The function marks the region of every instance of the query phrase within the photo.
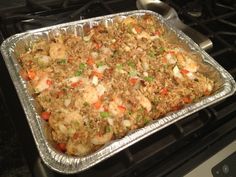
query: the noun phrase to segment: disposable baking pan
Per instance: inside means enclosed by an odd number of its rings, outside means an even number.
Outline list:
[[[70,174],[79,172],[89,168],[137,142],[154,133],[157,132],[175,122],[186,117],[191,114],[230,96],[233,95],[236,89],[234,80],[232,76],[210,56],[188,37],[182,32],[178,30],[164,19],[162,16],[154,12],[146,10],[136,10],[134,11],[126,12],[104,16],[83,20],[51,26],[13,35],[4,41],[1,46],[1,52],[15,87],[25,113],[41,158],[45,164],[55,171],[62,173]],[[170,113],[163,117],[152,122],[144,127],[131,132],[124,137],[110,142],[95,152],[86,156],[82,157],[69,156],[58,151],[53,147],[52,143],[48,138],[45,132],[46,123],[40,119],[36,103],[30,92],[27,82],[23,80],[19,74],[20,66],[17,60],[18,54],[23,52],[36,40],[40,38],[47,38],[49,39],[53,36],[62,33],[72,33],[78,35],[83,35],[83,30],[85,25],[91,27],[101,22],[111,26],[115,17],[125,18],[129,16],[137,16],[137,17],[149,14],[153,16],[169,30],[173,32],[194,51],[199,53],[203,57],[203,61],[212,66],[219,74],[221,83],[219,89],[212,95],[204,98],[195,103],[186,106],[180,110]]]

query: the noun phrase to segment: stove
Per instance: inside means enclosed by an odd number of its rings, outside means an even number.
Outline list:
[[[226,0],[223,2],[216,0],[208,0],[204,1],[196,0],[166,0],[164,10],[163,5],[157,4],[158,0],[140,1],[137,4],[135,0],[93,0],[89,1],[83,0],[78,1],[74,0],[63,0],[59,1],[47,0],[36,2],[36,0],[17,0],[18,4],[14,3],[5,7],[0,7],[0,42],[13,34],[22,32],[29,30],[61,23],[130,10],[134,10],[138,8],[146,8],[161,13],[174,23],[191,37],[228,71],[236,80],[236,25],[235,21],[236,17],[236,1],[232,0]],[[197,171],[203,171],[198,169],[201,165],[209,161],[227,147],[233,145],[232,153],[225,155],[206,170],[212,176],[233,175],[232,169],[233,163],[229,160],[229,156],[235,152],[236,122],[236,95],[233,96],[198,112],[156,133],[126,149],[112,157],[85,171],[77,174],[71,175],[76,177],[83,176],[94,176],[131,177],[174,176],[192,176],[195,174],[200,175]],[[30,176],[47,177],[64,176],[66,175],[56,173],[43,164],[40,158],[30,130],[15,90],[2,58],[0,62],[0,114],[2,122],[0,126],[0,147],[5,147],[4,151],[0,150],[0,171],[7,172],[14,161],[20,169],[22,164],[27,164],[23,171]],[[9,150],[6,146],[10,146],[14,150]],[[28,167],[31,173],[26,172]],[[16,158],[21,160],[15,161]]]

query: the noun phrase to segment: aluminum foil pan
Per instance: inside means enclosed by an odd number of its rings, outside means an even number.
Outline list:
[[[14,35],[4,41],[1,46],[1,51],[12,80],[14,84],[24,110],[35,141],[40,155],[44,163],[57,172],[70,174],[79,172],[89,168],[110,157],[113,155],[152,134],[189,115],[230,96],[233,95],[236,89],[235,82],[232,76],[194,42],[182,32],[178,30],[168,22],[160,15],[154,12],[146,10],[137,10],[128,12],[121,13],[99,17],[78,21],[42,28]],[[187,106],[178,111],[170,113],[164,117],[154,121],[144,127],[130,133],[123,138],[112,141],[93,153],[84,157],[78,157],[70,156],[61,153],[54,148],[51,140],[49,139],[45,130],[46,123],[42,121],[38,113],[38,109],[35,101],[30,92],[29,86],[27,84],[19,75],[20,66],[17,60],[18,54],[23,52],[36,40],[40,38],[49,38],[60,33],[72,33],[78,35],[83,35],[83,30],[84,26],[91,27],[101,22],[107,25],[112,25],[114,17],[126,18],[128,16],[142,16],[146,14],[150,14],[157,18],[162,23],[171,31],[173,32],[193,50],[202,55],[203,61],[212,66],[212,68],[218,72],[220,76],[221,84],[218,90],[212,95]]]

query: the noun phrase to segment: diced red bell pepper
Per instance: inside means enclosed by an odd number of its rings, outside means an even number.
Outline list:
[[[89,66],[93,66],[94,62],[95,63],[93,58],[90,56],[89,56],[87,60],[87,63]]]
[[[184,97],[183,100],[183,102],[187,104],[192,102],[191,98],[189,97]]]
[[[163,95],[167,95],[168,91],[168,89],[166,88],[164,88],[159,92]]]
[[[185,69],[181,69],[180,72],[183,74],[188,74],[189,72],[189,71]]]
[[[65,152],[66,150],[66,144],[64,143],[58,143],[57,146],[60,151]]]
[[[165,65],[167,63],[167,59],[168,58],[164,57],[163,56],[162,61]]]
[[[122,105],[118,105],[119,110],[123,112],[126,111],[126,107]]]
[[[99,99],[95,104],[94,102],[94,105],[95,109],[99,109],[101,107],[102,103]]]
[[[43,120],[48,121],[50,117],[51,113],[46,111],[45,111],[41,113],[41,117]]]
[[[142,32],[142,28],[138,26],[137,27],[136,25],[135,30],[137,33],[141,33]]]
[[[29,70],[28,73],[28,77],[32,80],[35,78],[36,74],[33,70]]]
[[[71,87],[75,88],[79,86],[83,83],[82,80],[77,81],[79,82],[75,82],[71,83]]]
[[[130,78],[129,81],[130,84],[134,86],[138,81],[138,78]]]
[[[97,72],[98,71],[93,71],[93,75],[99,77],[97,78],[102,79],[103,77],[103,73]]]
[[[47,85],[50,85],[48,86],[52,85],[52,81],[51,80],[48,80],[46,81]]]

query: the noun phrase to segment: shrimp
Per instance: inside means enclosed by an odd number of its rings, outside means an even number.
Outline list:
[[[78,129],[82,128],[84,124],[82,116],[80,115],[78,111],[68,112],[67,110],[64,115],[64,119],[63,120],[58,122],[57,125],[57,133],[62,133],[68,137],[74,136],[73,135]]]
[[[172,54],[168,53],[167,55],[166,53],[166,58],[169,64],[175,64],[177,62],[175,58],[174,58]]]
[[[51,59],[52,58],[46,55],[37,55],[33,58],[36,58],[39,65],[42,66],[48,66],[50,63]]]
[[[137,100],[140,102],[141,106],[145,108],[148,112],[152,109],[152,105],[149,99],[145,97],[142,93],[139,93],[138,97],[137,95]]]
[[[89,86],[85,87],[85,91],[83,95],[84,100],[88,103],[91,104],[92,104],[98,101],[99,97],[97,90],[93,87],[88,85]]]
[[[67,125],[73,124],[76,123],[80,126],[83,126],[83,119],[79,112],[78,111],[75,111],[67,113],[66,112],[63,123]]]
[[[89,145],[85,144],[83,144],[76,142],[69,141],[67,144],[66,149],[67,149],[67,153],[69,154],[82,156],[87,154],[91,151],[91,147]]]
[[[177,53],[176,58],[177,56],[178,61],[182,67],[190,72],[197,72],[197,71],[199,67],[197,63],[198,62],[196,62],[190,58],[186,57],[184,57],[181,53]]]
[[[51,58],[55,60],[58,59],[63,59],[67,58],[66,48],[63,44],[59,43],[51,43],[50,46],[49,53]]]
[[[35,77],[32,84],[37,94],[38,93],[39,93],[49,88],[51,84],[51,81],[49,77],[46,73],[37,73],[36,79]]]
[[[191,72],[197,72],[198,68],[199,67],[195,61],[189,58],[186,58],[186,62],[184,68],[185,69]]]
[[[95,145],[102,145],[108,142],[112,139],[113,135],[113,132],[111,131],[109,132],[104,134],[100,136],[101,135],[96,135],[92,138],[91,139],[91,143]]]
[[[123,112],[120,108],[119,110],[119,105],[122,105],[122,100],[120,98],[116,97],[115,96],[114,100],[109,103],[109,107],[108,108],[111,113],[115,116],[122,117],[124,114],[124,110]]]

